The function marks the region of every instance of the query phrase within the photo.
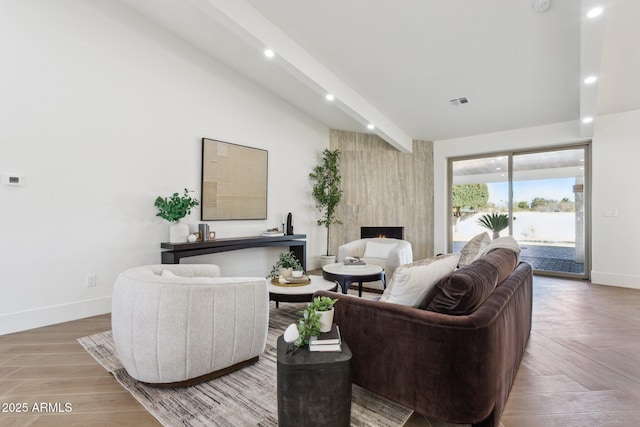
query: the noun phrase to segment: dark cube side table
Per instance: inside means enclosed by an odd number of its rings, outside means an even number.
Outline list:
[[[297,426],[350,426],[351,393],[352,389],[351,374],[351,362],[352,354],[346,343],[342,341],[342,352],[309,352],[308,347],[300,348],[295,355],[287,354],[288,345],[280,335],[277,342],[277,383],[278,417],[280,427]]]

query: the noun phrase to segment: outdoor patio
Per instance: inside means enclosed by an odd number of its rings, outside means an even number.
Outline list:
[[[569,273],[584,274],[584,264],[575,261],[575,248],[571,247],[559,246],[529,245],[525,244],[521,246],[521,260],[529,263],[533,266],[534,270],[545,271],[551,271]],[[461,252],[460,251],[466,242],[457,241],[453,243],[453,253]]]

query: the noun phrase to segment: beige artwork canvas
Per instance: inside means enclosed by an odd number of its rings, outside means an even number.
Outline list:
[[[267,219],[267,196],[268,152],[265,150],[204,138],[202,142],[202,220],[230,220],[253,219]]]

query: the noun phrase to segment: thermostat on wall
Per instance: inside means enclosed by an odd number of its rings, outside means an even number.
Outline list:
[[[24,186],[25,184],[25,178],[23,175],[15,174],[3,174],[2,177],[3,184],[9,186]]]

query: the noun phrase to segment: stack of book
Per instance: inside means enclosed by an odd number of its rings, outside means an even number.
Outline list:
[[[309,343],[309,351],[328,352],[341,352],[341,338],[338,326],[334,323],[330,331],[321,333],[317,336],[310,338]]]
[[[360,267],[365,267],[366,263],[362,260],[360,258],[350,257],[346,257],[344,261],[343,262],[343,266],[346,267],[351,267],[355,268]]]

